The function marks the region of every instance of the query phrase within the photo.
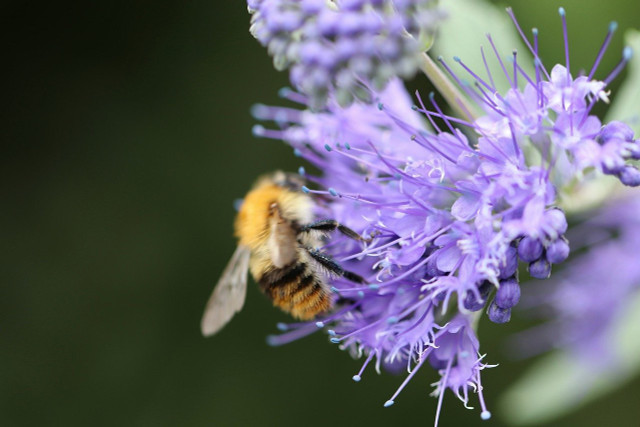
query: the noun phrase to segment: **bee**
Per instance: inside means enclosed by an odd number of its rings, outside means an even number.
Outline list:
[[[247,272],[250,271],[261,290],[277,307],[299,319],[308,320],[328,311],[332,308],[331,292],[326,280],[325,274],[340,276],[356,283],[364,284],[365,280],[360,276],[344,269],[328,255],[316,249],[322,242],[322,236],[336,230],[348,237],[358,241],[368,241],[351,229],[332,219],[314,221],[314,203],[309,195],[298,190],[303,182],[298,175],[276,172],[259,179],[246,196],[235,220],[235,235],[238,240],[238,246],[222,274],[207,303],[201,323],[201,330],[204,336],[210,336],[222,329],[243,306],[246,294]]]

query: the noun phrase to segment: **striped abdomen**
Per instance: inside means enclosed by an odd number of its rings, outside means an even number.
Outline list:
[[[263,292],[272,300],[274,305],[300,319],[307,320],[327,311],[331,308],[331,298],[327,286],[308,263],[300,260],[280,269],[269,270],[257,279]]]

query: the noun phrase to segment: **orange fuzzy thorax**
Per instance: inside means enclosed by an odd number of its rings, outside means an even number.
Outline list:
[[[249,247],[252,251],[259,251],[265,246],[270,233],[269,222],[269,208],[275,202],[280,209],[283,217],[289,221],[301,224],[306,224],[312,221],[313,216],[311,200],[305,193],[297,193],[267,180],[261,180],[246,196],[235,222],[235,235],[239,240],[239,244]]]

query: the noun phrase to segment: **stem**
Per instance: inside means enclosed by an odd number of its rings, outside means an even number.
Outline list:
[[[477,335],[479,325],[479,321],[484,310],[479,310],[481,311],[474,312],[471,316],[472,318],[470,323],[473,330]]]
[[[454,111],[457,116],[472,122],[477,118],[474,112],[474,108],[458,88],[445,73],[443,73],[433,60],[429,57],[427,53],[422,53],[420,67],[423,72]]]

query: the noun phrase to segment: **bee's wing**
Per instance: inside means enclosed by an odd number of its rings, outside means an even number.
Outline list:
[[[207,303],[201,323],[201,331],[204,336],[209,336],[214,334],[229,322],[236,312],[240,311],[244,304],[246,293],[248,268],[249,266],[250,252],[249,248],[242,246],[238,246],[231,259],[214,289]]]

